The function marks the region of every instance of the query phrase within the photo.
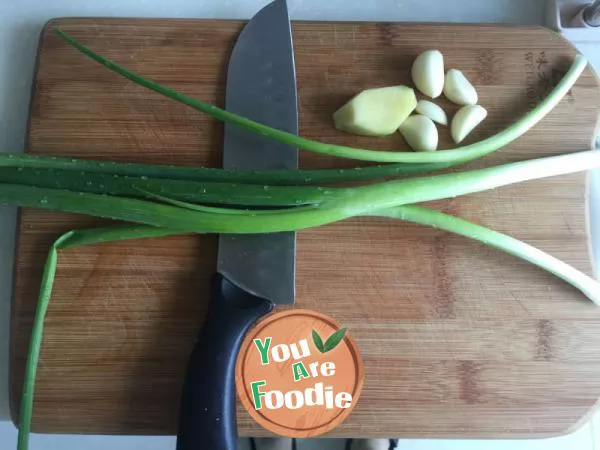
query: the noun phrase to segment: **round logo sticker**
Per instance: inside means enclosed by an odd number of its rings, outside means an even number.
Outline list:
[[[282,436],[303,438],[316,436],[330,431],[346,419],[356,405],[364,383],[364,366],[357,347],[348,330],[340,326],[329,316],[310,310],[297,309],[274,313],[263,320],[248,333],[242,345],[236,364],[236,388],[242,403],[253,418],[267,430]]]

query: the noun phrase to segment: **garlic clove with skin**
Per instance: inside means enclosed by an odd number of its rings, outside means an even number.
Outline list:
[[[465,76],[462,71],[455,69],[451,69],[446,73],[443,91],[445,96],[454,103],[461,105],[472,105],[476,104],[478,100],[478,96],[475,89]]]
[[[432,98],[437,98],[442,94],[444,85],[444,63],[442,53],[438,50],[430,50],[424,52],[417,56],[411,68],[411,73],[414,84],[421,93]]]
[[[415,109],[416,113],[423,115],[429,118],[433,121],[439,124],[443,125],[447,125],[448,121],[447,116],[445,112],[441,107],[434,103],[430,101],[426,100],[419,100]]]
[[[413,150],[420,151],[434,151],[437,149],[438,141],[438,134],[437,129],[433,121],[424,115],[415,114],[407,118],[400,127],[399,130],[408,144]]]
[[[451,135],[455,143],[459,143],[465,139],[473,130],[477,126],[487,117],[487,110],[479,105],[468,105],[462,107],[454,116],[451,123]]]

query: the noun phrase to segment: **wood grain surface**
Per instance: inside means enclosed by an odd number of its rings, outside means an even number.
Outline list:
[[[381,219],[354,219],[298,234],[297,307],[319,310],[349,329],[364,358],[366,377],[361,399],[351,416],[330,436],[481,437],[541,437],[569,432],[582,422],[600,394],[600,311],[569,286],[537,268],[474,242],[433,229]],[[35,398],[33,429],[39,432],[142,434],[174,434],[176,429],[180,391],[186,359],[203,319],[210,277],[216,266],[216,236],[182,236],[79,248],[61,253],[53,300],[48,313]],[[242,21],[95,19],[61,19],[46,26],[41,41],[27,146],[29,152],[116,160],[219,166],[223,125],[114,75],[72,49],[50,33],[56,24],[95,50],[151,78],[209,102],[223,105],[225,72],[229,53]],[[401,137],[363,138],[344,134],[331,127],[331,113],[357,91],[370,87],[410,82],[409,69],[416,54],[435,47],[444,53],[448,67],[462,68],[478,90],[481,104],[489,110],[489,118],[467,139],[471,143],[503,129],[542,99],[573,60],[574,48],[546,29],[501,26],[300,22],[293,24],[298,79],[301,135],[329,142],[370,148],[406,149]],[[436,203],[443,210],[521,238],[590,273],[586,224],[585,174],[578,174],[522,184]],[[104,223],[93,218],[23,209],[20,220],[12,315],[12,417],[17,417],[24,363],[42,267],[50,244],[62,231]],[[598,117],[600,94],[594,74],[588,68],[571,92],[550,115],[518,141],[469,167],[484,166],[590,148]],[[303,152],[301,167],[352,166],[356,163]],[[238,404],[239,430],[242,435],[265,435]],[[451,146],[448,130],[441,127],[441,148]]]

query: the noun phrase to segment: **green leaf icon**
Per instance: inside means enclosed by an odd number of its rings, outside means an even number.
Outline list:
[[[334,349],[343,339],[346,333],[347,328],[341,328],[332,334],[327,340],[324,345],[324,351],[321,353],[326,353]]]
[[[324,345],[322,339],[316,330],[312,330],[312,335],[313,341],[317,349],[322,353],[324,353]]]
[[[312,330],[312,335],[313,341],[317,349],[322,353],[326,353],[332,350],[339,345],[345,336],[347,329],[345,328],[341,328],[333,333],[327,340],[324,344],[323,341],[319,334],[314,330]]]

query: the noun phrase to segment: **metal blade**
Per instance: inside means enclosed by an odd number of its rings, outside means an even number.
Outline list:
[[[250,20],[240,34],[230,58],[227,78],[226,109],[270,126],[297,134],[298,126],[296,83],[291,31],[286,0],[275,0],[260,11]],[[220,235],[219,245],[218,271],[244,290],[279,304],[290,304],[294,302],[295,292],[295,233],[286,232],[257,235]],[[298,165],[297,149],[265,138],[232,125],[225,125],[223,164],[224,168],[255,169],[295,169]]]

